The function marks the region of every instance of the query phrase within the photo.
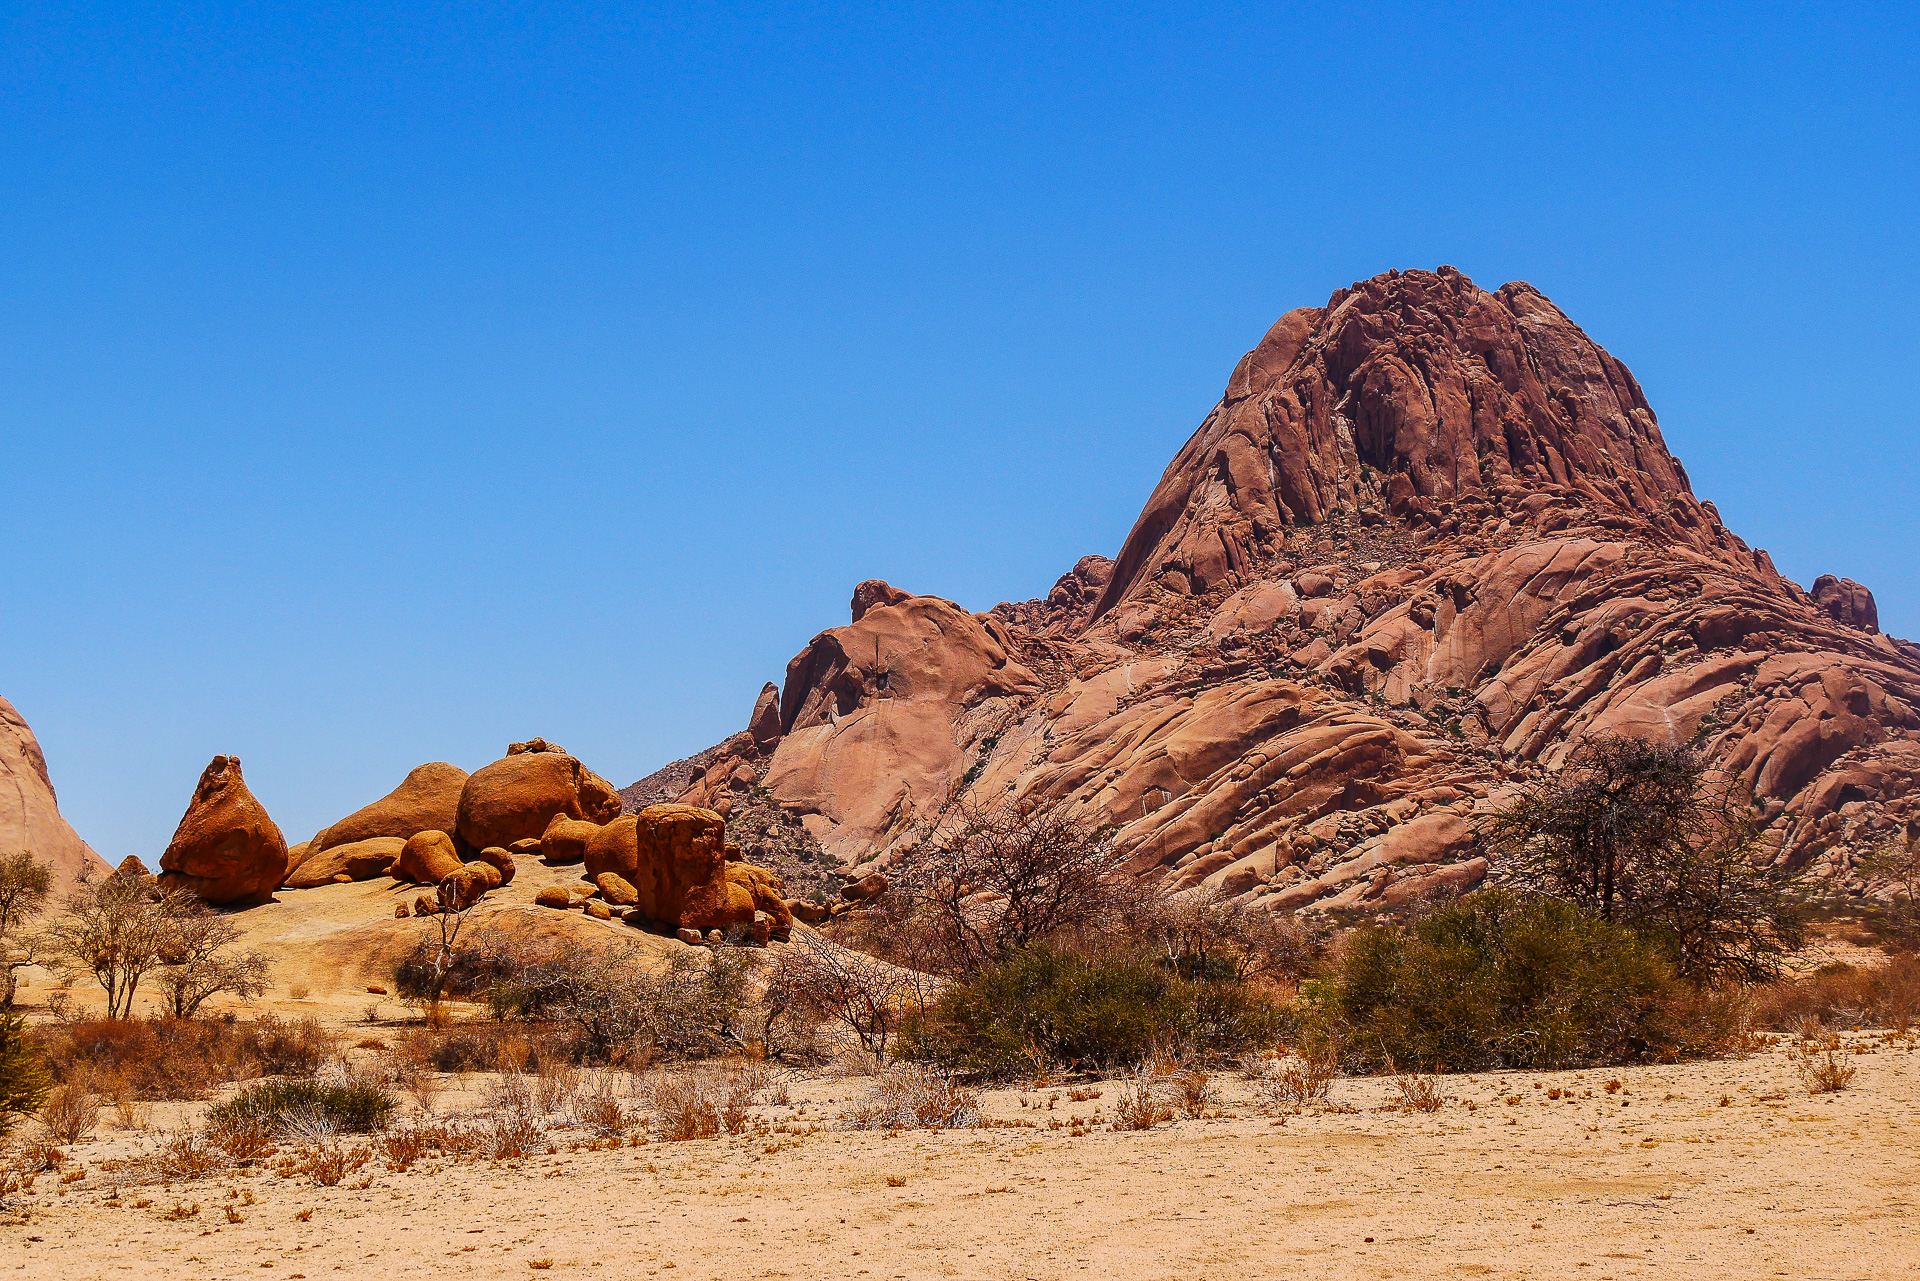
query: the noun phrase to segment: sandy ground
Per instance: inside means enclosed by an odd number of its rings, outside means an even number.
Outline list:
[[[1879,1278],[1920,1276],[1914,1181],[1920,1150],[1920,1065],[1910,1041],[1861,1036],[1857,1080],[1841,1094],[1808,1096],[1782,1047],[1742,1060],[1606,1071],[1443,1077],[1447,1105],[1432,1115],[1386,1110],[1387,1080],[1340,1081],[1328,1107],[1283,1116],[1256,1115],[1242,1084],[1223,1078],[1225,1117],[1167,1123],[1149,1132],[1072,1134],[1072,1122],[1110,1117],[1118,1086],[1082,1082],[986,1096],[986,1115],[1011,1127],[888,1135],[831,1129],[839,1108],[866,1087],[858,1078],[795,1082],[790,1106],[757,1108],[763,1134],[570,1152],[587,1135],[554,1123],[555,1153],[516,1162],[426,1160],[403,1173],[367,1166],[368,1186],[323,1188],[269,1171],[115,1192],[99,1164],[156,1141],[155,1133],[118,1133],[109,1118],[70,1154],[89,1174],[63,1186],[46,1174],[0,1218],[0,1274],[55,1278],[523,1277],[542,1272],[677,1278],[1173,1278],[1462,1276]],[[182,1104],[155,1116],[155,1126],[189,1122]],[[1067,1089],[1100,1088],[1101,1098],[1073,1102]],[[195,1203],[199,1213],[173,1221],[166,1211]]]

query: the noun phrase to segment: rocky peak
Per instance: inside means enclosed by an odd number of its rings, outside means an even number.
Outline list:
[[[1489,294],[1452,267],[1389,273],[1336,292],[1325,307],[1289,311],[1236,366],[1222,399],[1170,464],[1121,550],[1113,573],[1092,613],[1097,617],[1156,581],[1195,595],[1244,578],[1286,549],[1298,530],[1347,516],[1365,524],[1434,521],[1458,506],[1504,516],[1560,504],[1603,517],[1655,524],[1667,538],[1721,553],[1750,554],[1691,493],[1685,471],[1667,449],[1653,413],[1633,375],[1532,286],[1515,281]]]

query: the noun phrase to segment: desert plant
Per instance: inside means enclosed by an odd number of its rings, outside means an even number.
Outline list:
[[[8,1132],[15,1117],[36,1111],[48,1096],[51,1084],[41,1055],[25,1035],[23,1018],[12,1012],[0,1008],[0,1135]]]
[[[192,1018],[208,998],[225,993],[247,1002],[269,989],[267,957],[257,952],[236,952],[232,948],[242,934],[229,918],[215,913],[197,901],[183,896],[170,900],[162,965],[157,978],[174,1018]]]
[[[208,1110],[209,1125],[228,1124],[253,1119],[278,1130],[312,1123],[307,1119],[316,1114],[342,1131],[364,1132],[382,1128],[398,1102],[393,1097],[374,1086],[361,1083],[329,1084],[310,1079],[295,1078],[269,1081],[248,1087]]]
[[[1845,1089],[1855,1077],[1857,1070],[1847,1059],[1851,1057],[1845,1043],[1837,1033],[1829,1031],[1805,1038],[1794,1054],[1794,1068],[1810,1094],[1831,1093]]]
[[[304,1148],[296,1155],[296,1168],[310,1177],[315,1185],[329,1187],[338,1185],[346,1176],[365,1165],[371,1154],[365,1146],[348,1147],[336,1141],[328,1141]]]
[[[72,1145],[89,1133],[97,1123],[101,1109],[100,1098],[91,1091],[89,1082],[81,1080],[61,1084],[50,1091],[40,1109],[39,1120],[56,1142]]]
[[[925,974],[846,948],[811,934],[797,936],[789,947],[782,950],[769,983],[769,1000],[800,1009],[833,1022],[849,1031],[877,1063],[884,1062],[892,1036],[902,1019],[911,1013],[924,1010],[932,986]]]
[[[1730,979],[1754,983],[1779,977],[1784,959],[1801,944],[1805,911],[1794,878],[1761,867],[1757,856],[1760,828],[1736,779],[1711,776],[1703,757],[1690,749],[1631,737],[1599,736],[1583,742],[1556,776],[1530,786],[1481,824],[1481,836],[1500,856],[1504,876],[1523,888],[1564,899],[1598,920],[1627,926],[1667,948],[1679,975],[1699,985]]]
[[[979,1124],[979,1094],[964,1087],[947,1074],[914,1066],[896,1065],[882,1072],[864,1097],[846,1108],[841,1115],[841,1124],[850,1129],[883,1130],[922,1128],[965,1128]]]
[[[1765,987],[1755,994],[1752,1015],[1756,1024],[1783,1031],[1808,1022],[1844,1029],[1875,1026],[1905,1028],[1920,1020],[1920,957],[1905,953],[1892,956],[1883,965],[1856,967],[1842,963],[1826,966],[1810,975]]]
[[[1199,1118],[1218,1103],[1218,1094],[1208,1073],[1198,1069],[1188,1069],[1177,1074],[1172,1080],[1179,1107],[1183,1114],[1191,1118]]]
[[[1394,1089],[1402,1106],[1424,1114],[1440,1110],[1443,1104],[1436,1079],[1429,1075],[1396,1072],[1393,1079]]]
[[[1339,1076],[1340,1051],[1336,1042],[1314,1039],[1285,1054],[1260,1056],[1248,1064],[1245,1073],[1258,1103],[1268,1109],[1324,1101],[1329,1098],[1332,1084]]]
[[[223,1155],[206,1135],[182,1132],[171,1135],[151,1159],[155,1171],[167,1180],[197,1180],[224,1167]]]
[[[97,982],[107,996],[107,1018],[114,1019],[129,1017],[139,984],[147,974],[165,964],[170,934],[169,905],[165,896],[158,898],[145,878],[115,874],[95,883],[84,883],[68,897],[62,910],[42,933],[54,964],[70,975],[87,974]]]
[[[1125,915],[1131,931],[1152,941],[1165,963],[1184,978],[1248,980],[1259,977],[1298,977],[1309,972],[1325,950],[1322,938],[1298,922],[1294,915],[1236,903],[1212,888],[1196,888],[1171,897],[1148,891]]]
[[[930,928],[949,967],[968,973],[1011,953],[1102,920],[1114,910],[1117,886],[1114,874],[1125,858],[1113,845],[1111,828],[1084,823],[1063,806],[983,805],[963,800],[941,814],[894,873],[891,892],[909,905]]]
[[[0,1009],[11,1008],[16,990],[15,970],[34,963],[33,941],[22,928],[26,921],[40,913],[51,890],[51,865],[36,861],[30,853],[23,850],[0,855]]]
[[[1661,1020],[1672,985],[1672,971],[1660,949],[1623,927],[1588,917],[1566,901],[1496,889],[1478,892],[1432,913],[1411,926],[1361,929],[1348,942],[1334,981],[1334,1004],[1349,1030],[1349,1048],[1361,1063],[1383,1066],[1389,1060],[1427,1071],[1512,1067],[1555,1068],[1628,1061],[1652,1056],[1669,1038]]]
[[[1149,959],[1134,957],[1087,957],[1045,944],[1009,954],[944,990],[925,1016],[910,1017],[902,1031],[903,1055],[1002,1078],[1031,1072],[1038,1065],[1097,1071],[1140,1061],[1160,1047],[1170,1047],[1187,1057],[1201,1060],[1239,1053],[1272,1035],[1278,1018],[1271,1005],[1247,987],[1233,982],[1190,983]]]
[[[1149,1130],[1162,1122],[1173,1120],[1173,1111],[1165,1100],[1161,1078],[1149,1068],[1141,1067],[1123,1084],[1115,1104],[1111,1127],[1116,1132]]]

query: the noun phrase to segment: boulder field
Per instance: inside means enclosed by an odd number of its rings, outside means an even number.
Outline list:
[[[1871,591],[1831,574],[1804,591],[1724,526],[1714,505],[1695,496],[1634,376],[1529,284],[1488,291],[1445,268],[1384,274],[1282,317],[1232,372],[1222,399],[1170,463],[1116,557],[1086,556],[1043,597],[978,612],[872,580],[854,588],[849,624],[820,632],[790,662],[777,701],[763,688],[745,732],[643,782],[676,779],[672,799],[725,815],[741,804],[776,806],[854,873],[886,865],[953,799],[1056,803],[1114,827],[1134,873],[1176,889],[1200,886],[1275,909],[1374,909],[1486,876],[1471,820],[1520,782],[1556,768],[1585,736],[1615,732],[1697,747],[1744,791],[1765,828],[1764,857],[1854,892],[1870,889],[1853,869],[1860,853],[1920,824],[1920,647],[1881,634]]]

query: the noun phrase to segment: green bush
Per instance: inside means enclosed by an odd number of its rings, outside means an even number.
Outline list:
[[[250,1086],[208,1110],[207,1121],[210,1129],[262,1128],[285,1132],[292,1123],[323,1117],[335,1130],[365,1132],[382,1129],[398,1100],[375,1087],[362,1084],[332,1085],[308,1078],[273,1080]]]
[[[908,1019],[901,1031],[902,1056],[933,1061],[955,1068],[1003,1077],[1045,1065],[1087,1070],[1108,1069],[1136,1063],[1157,1050],[1207,1057],[1236,1053],[1272,1035],[1277,1017],[1271,1005],[1238,983],[1191,983],[1148,959],[1090,959],[1049,945],[1037,945],[1012,953],[945,991],[927,1016]]]
[[[41,1105],[50,1089],[50,1080],[40,1055],[24,1034],[22,1017],[0,1009],[0,1135],[9,1130],[14,1117],[34,1111]]]
[[[1674,1039],[1662,1024],[1676,985],[1672,968],[1661,949],[1624,928],[1589,917],[1565,901],[1495,889],[1469,896],[1406,927],[1366,929],[1351,938],[1334,977],[1332,1000],[1349,1056],[1362,1065],[1456,1071],[1496,1068],[1557,1068],[1623,1062],[1670,1053]]]

